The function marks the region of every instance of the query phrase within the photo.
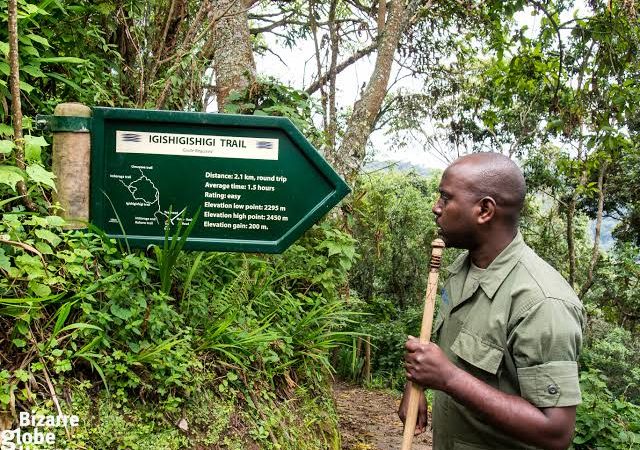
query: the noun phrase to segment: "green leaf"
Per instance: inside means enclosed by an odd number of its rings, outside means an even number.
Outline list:
[[[0,41],[0,52],[7,58],[10,50],[10,47],[8,43]]]
[[[0,72],[6,76],[10,76],[10,67],[6,62],[2,61],[0,61]]]
[[[131,318],[132,314],[131,310],[127,308],[123,308],[115,304],[112,304],[110,308],[110,312],[115,316],[125,321]]]
[[[35,245],[36,249],[41,252],[39,253],[50,255],[54,254],[53,250],[50,245],[44,242],[37,242]]]
[[[104,2],[97,4],[95,7],[98,12],[103,15],[109,15],[113,13],[116,9],[116,6],[111,4],[110,2]]]
[[[27,167],[26,171],[31,180],[37,183],[43,184],[55,190],[56,190],[55,184],[53,180],[55,177],[52,172],[48,171],[38,164],[32,164]]]
[[[80,257],[84,259],[89,258],[93,257],[92,256],[91,252],[86,249],[80,248],[75,248],[73,252]]]
[[[27,161],[32,162],[39,162],[41,158],[41,147],[50,145],[46,141],[42,136],[25,135],[25,157]]]
[[[57,227],[61,227],[65,225],[66,223],[64,219],[58,216],[48,216],[45,218],[49,226]]]
[[[141,348],[140,347],[139,343],[133,341],[129,341],[128,344],[129,348],[135,353],[139,353]]]
[[[227,375],[227,379],[232,382],[238,380],[238,376],[236,373],[232,372],[228,372]]]
[[[9,125],[2,123],[0,123],[0,136],[8,136],[10,137],[14,135],[14,131],[12,127]]]
[[[24,181],[24,176],[21,170],[14,166],[0,166],[0,182],[9,186],[15,191],[16,189],[16,184],[20,181]]]
[[[40,55],[38,51],[34,46],[30,45],[24,45],[20,47],[21,51],[21,53],[38,58]]]
[[[225,105],[225,112],[230,114],[234,114],[238,112],[239,110],[239,109],[238,105],[232,103],[228,103],[230,104]]]
[[[50,295],[51,293],[51,289],[46,285],[33,280],[29,282],[28,286],[29,288],[36,296],[41,297],[46,297]]]
[[[34,15],[41,11],[38,7],[38,6],[34,4],[27,3],[22,5],[21,5],[24,11],[19,11],[19,17],[24,17],[24,14],[29,15]]]
[[[56,337],[64,325],[74,303],[75,302],[67,302],[60,307],[57,312],[57,318],[52,333],[52,337]]]
[[[20,334],[24,336],[28,336],[29,332],[29,327],[28,323],[23,320],[21,320],[16,323],[16,328]]]
[[[11,141],[7,140],[0,140],[0,153],[3,154],[7,154],[11,153],[12,149],[15,148],[15,144]]]
[[[41,160],[41,148],[37,146],[26,146],[25,144],[25,160],[29,162],[40,162]]]
[[[25,347],[27,343],[25,340],[17,338],[16,338],[12,340],[12,342],[15,346],[19,348],[23,348]]]
[[[28,94],[32,92],[34,88],[33,86],[21,80],[20,80],[19,84],[20,86],[20,90],[24,91]]]
[[[31,40],[39,43],[46,47],[50,47],[50,45],[47,39],[41,36],[30,33],[31,34],[27,34],[27,37],[31,39]]]
[[[88,61],[85,59],[74,57],[45,57],[43,58],[35,58],[34,61],[44,63],[61,63],[78,64],[82,64]]]
[[[36,278],[44,275],[43,264],[41,259],[37,256],[24,253],[15,258],[15,262],[16,266],[24,270],[28,275],[30,279]]]
[[[11,266],[11,262],[9,257],[5,255],[4,249],[0,248],[0,269],[2,269],[6,271],[8,271]]]
[[[103,329],[95,325],[90,324],[86,323],[74,323],[69,325],[68,325],[61,329],[60,328],[60,332],[64,332],[72,330],[83,330],[87,329],[99,331],[103,331]]]
[[[40,147],[50,146],[49,145],[49,144],[43,136],[39,136],[27,135],[23,138],[25,138],[25,144],[32,145],[36,145]]]
[[[62,277],[58,276],[52,276],[43,280],[45,284],[49,285],[47,286],[63,285],[66,283],[66,279]],[[48,246],[49,245],[41,242],[39,244]]]
[[[23,44],[19,46],[22,47],[27,46],[32,44],[32,42],[25,34],[19,33],[18,38],[19,44]]]
[[[41,71],[39,67],[31,65],[27,65],[20,68],[20,70],[21,70],[30,75],[34,77],[45,77],[45,74]]]
[[[48,230],[44,229],[37,229],[35,232],[36,236],[37,236],[42,239],[49,242],[53,247],[56,247],[62,240],[61,238],[52,232]]]
[[[82,87],[81,87],[76,83],[60,75],[61,74],[50,72],[52,73],[45,73],[47,77],[52,78],[62,82],[68,85],[74,89],[78,91],[83,91]]]

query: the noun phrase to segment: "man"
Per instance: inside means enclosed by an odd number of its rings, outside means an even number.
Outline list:
[[[451,274],[441,294],[441,306],[434,328],[438,343],[422,344],[411,336],[406,344],[405,364],[408,381],[435,390],[433,410],[434,450],[523,449],[566,449],[570,444],[575,426],[576,406],[581,400],[578,378],[577,361],[581,345],[584,310],[578,298],[560,274],[535,254],[523,241],[518,229],[519,216],[524,202],[526,187],[522,172],[508,157],[495,153],[478,153],[459,158],[445,170],[439,187],[440,197],[433,209],[439,231],[447,246],[468,249],[447,269]],[[422,397],[417,428],[420,433],[426,425],[426,403]],[[403,421],[406,414],[406,397],[398,413]]]

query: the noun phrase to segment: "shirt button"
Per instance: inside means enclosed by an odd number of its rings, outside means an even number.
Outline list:
[[[558,387],[554,384],[550,384],[549,386],[548,384],[547,390],[549,394],[554,395],[558,393]]]

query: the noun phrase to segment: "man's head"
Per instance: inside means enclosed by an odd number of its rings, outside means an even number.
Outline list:
[[[476,153],[456,159],[444,172],[439,186],[440,196],[433,209],[440,232],[447,246],[470,249],[477,247],[482,241],[499,233],[510,234],[512,239],[517,229],[520,212],[523,206],[526,190],[526,185],[522,172],[511,159],[498,153]]]

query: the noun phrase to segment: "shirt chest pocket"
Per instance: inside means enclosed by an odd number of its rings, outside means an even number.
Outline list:
[[[463,326],[450,347],[451,351],[456,354],[459,358],[477,368],[492,375],[496,375],[502,362],[504,352],[503,348],[491,340],[486,336],[468,329]]]

